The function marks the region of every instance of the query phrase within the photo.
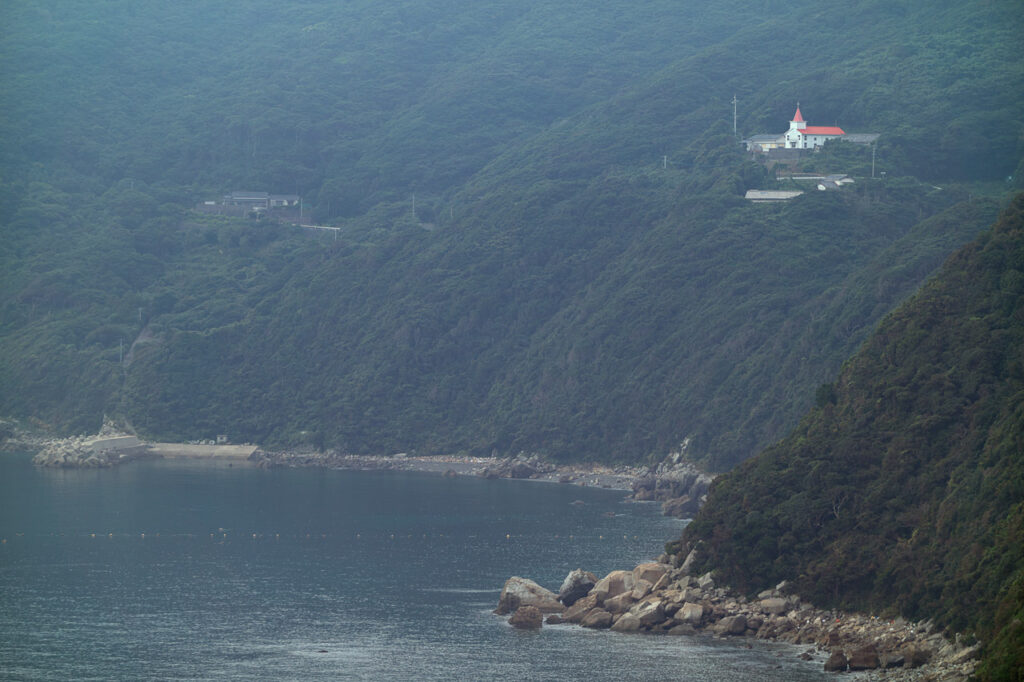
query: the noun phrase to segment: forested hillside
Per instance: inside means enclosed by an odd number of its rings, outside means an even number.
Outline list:
[[[797,591],[820,606],[862,609],[917,619],[934,618],[942,626],[979,635],[987,647],[985,679],[1013,679],[1024,667],[1024,390],[1024,195],[1020,195],[992,228],[948,260],[934,280],[884,320],[862,349],[846,364],[836,381],[820,388],[817,405],[789,437],[717,480],[699,517],[686,530],[686,539],[700,548],[706,567],[715,567],[728,583],[752,593],[785,579],[794,581]]]
[[[1021,183],[1024,84],[1019,7],[1013,2],[867,2],[836,12],[812,2],[611,2],[585,7],[546,2],[346,3],[245,3],[243,7],[145,1],[90,4],[14,0],[1,7],[0,208],[0,411],[70,433],[96,429],[104,413],[124,417],[146,436],[187,439],[227,433],[234,439],[365,452],[537,452],[560,458],[636,460],[663,456],[686,440],[688,457],[724,471],[784,434],[882,315],[915,289],[946,255],[992,221],[1008,186]],[[807,194],[788,204],[752,205],[741,199],[746,188],[775,188],[773,175],[744,155],[732,131],[732,95],[739,96],[738,135],[784,130],[798,100],[810,120],[880,134],[873,181],[870,149],[845,144],[815,155],[806,167],[857,176],[844,191]],[[193,204],[238,188],[299,194],[315,222],[339,226],[338,235],[190,213]]]

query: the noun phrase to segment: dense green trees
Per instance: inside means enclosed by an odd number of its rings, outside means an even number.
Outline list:
[[[14,0],[0,8],[4,98],[0,99],[0,410],[72,431],[94,429],[104,411],[121,413],[154,437],[200,437],[219,432],[275,444],[307,442],[357,451],[537,451],[560,457],[657,458],[691,436],[691,457],[723,470],[785,433],[881,315],[914,288],[947,253],[990,221],[998,206],[946,182],[987,180],[997,193],[1020,161],[1022,75],[1015,3],[862,3],[839,14],[814,3],[706,3],[659,0],[581,7],[536,1],[509,6],[483,3],[248,3],[242,8],[120,0],[99,5]],[[798,98],[812,121],[883,133],[876,156],[890,179],[777,206],[748,206],[740,198],[746,188],[773,186],[771,176],[738,151],[730,121],[732,94],[740,95],[739,133],[783,130]],[[193,202],[243,188],[299,193],[314,219],[343,227],[338,237],[187,214]],[[807,161],[815,169],[867,174],[866,150],[838,146]],[[934,177],[944,189],[895,176]]]
[[[709,469],[726,470],[784,435],[809,408],[814,411],[784,442],[724,480],[692,534],[741,587],[797,575],[805,593],[822,602],[891,608],[993,636],[989,673],[1014,666],[1020,640],[1021,482],[1020,325],[1019,200],[993,232],[949,262],[942,278],[890,317],[836,379],[836,372],[886,313],[917,288],[949,253],[989,225],[1024,167],[1024,79],[1019,2],[872,1],[837,9],[808,1],[760,3],[651,0],[586,5],[544,2],[247,2],[242,6],[131,0],[84,4],[49,0],[9,0],[0,11],[0,411],[69,433],[95,430],[104,412],[127,418],[145,435],[183,440],[226,432],[238,440],[370,452],[541,452],[554,457],[638,461],[681,447]],[[744,190],[780,186],[739,149],[730,121],[732,96],[739,97],[738,134],[783,131],[798,99],[810,122],[881,134],[872,182],[870,149],[835,143],[802,162],[804,169],[857,175],[854,186],[775,205],[747,205]],[[192,213],[189,207],[235,188],[298,194],[312,220],[341,227],[337,234]]]
[[[705,561],[733,585],[754,592],[781,579],[794,580],[798,592],[820,605],[873,610],[917,618],[933,617],[946,628],[974,631],[989,645],[987,675],[996,680],[1022,665],[1019,620],[1024,613],[1020,584],[1024,569],[1024,200],[1021,194],[991,230],[950,258],[934,280],[888,317],[826,390],[818,405],[788,437],[717,481],[699,518],[685,530],[687,540],[700,545]]]

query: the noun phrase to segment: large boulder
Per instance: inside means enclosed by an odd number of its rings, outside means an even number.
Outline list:
[[[686,494],[681,496],[668,499],[662,503],[662,511],[665,516],[682,519],[689,518],[693,518],[698,512],[700,505],[699,499],[695,499]]]
[[[625,613],[611,626],[611,630],[618,632],[636,632],[642,629],[642,624],[640,618],[631,613]]]
[[[655,495],[654,491],[657,484],[657,477],[651,473],[634,480],[632,486],[634,499],[641,501],[647,501],[655,499]]]
[[[648,627],[652,627],[664,622],[666,618],[663,605],[661,601],[652,601],[642,603],[635,608],[634,612],[641,624]]]
[[[517,576],[513,576],[507,580],[501,592],[495,614],[502,615],[512,613],[522,606],[534,606],[544,613],[562,612],[564,608],[555,594],[531,580]]]
[[[632,591],[635,585],[632,571],[617,570],[610,573],[596,583],[591,593],[596,595],[599,604],[603,604],[605,600],[616,596],[623,593]]]
[[[680,566],[680,572],[684,575],[689,575],[691,572],[694,565],[698,559],[698,553],[696,548],[693,548],[687,555],[685,559]]]
[[[633,596],[631,592],[625,592],[614,597],[605,600],[603,604],[603,608],[611,613],[616,614],[623,613],[629,610],[636,600]]]
[[[630,594],[635,600],[639,601],[651,593],[654,587],[652,583],[646,580],[641,579],[639,580],[635,580],[633,589]]]
[[[542,627],[543,615],[537,607],[533,606],[520,606],[507,621],[514,627],[521,629],[538,629]]]
[[[672,573],[666,573],[658,582],[653,585],[652,591],[657,592],[662,592],[667,591],[669,587],[672,583]]]
[[[580,623],[587,613],[598,606],[596,594],[591,594],[577,601],[562,614],[563,621],[570,623]]]
[[[693,626],[700,626],[704,613],[703,605],[687,602],[674,614],[674,619],[681,623],[688,623]]]
[[[876,647],[869,645],[858,649],[852,652],[848,659],[849,668],[851,671],[866,670],[872,670],[880,667],[880,662]]]
[[[894,668],[903,667],[905,660],[903,654],[890,652],[886,654],[880,655],[879,659],[881,668]]]
[[[651,562],[637,565],[633,570],[633,575],[634,581],[644,580],[648,582],[653,586],[670,570],[670,565],[659,563]]]
[[[913,643],[904,646],[900,652],[904,659],[904,667],[909,668],[914,668],[922,666],[929,662],[932,656],[932,652],[928,647]]]
[[[613,617],[611,613],[599,608],[595,608],[588,612],[580,623],[581,626],[589,628],[600,629],[609,628],[613,622]]]
[[[744,634],[747,628],[747,623],[745,615],[739,614],[740,615],[727,616],[721,619],[715,626],[714,630],[716,634],[727,635],[740,635]]]
[[[562,602],[565,606],[570,606],[580,599],[588,595],[595,585],[597,581],[596,575],[578,568],[569,573],[563,582],[558,594],[558,600]]]
[[[761,610],[772,615],[778,615],[786,613],[789,609],[787,599],[775,597],[770,597],[760,600],[760,606]]]
[[[824,670],[827,672],[841,672],[846,671],[848,664],[847,658],[842,651],[837,650],[831,653],[831,654],[824,664]]]

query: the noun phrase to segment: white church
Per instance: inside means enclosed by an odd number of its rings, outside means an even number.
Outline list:
[[[748,151],[767,153],[775,149],[815,150],[830,140],[842,139],[859,144],[871,144],[880,136],[874,133],[848,134],[841,128],[837,126],[809,126],[802,115],[798,104],[793,118],[790,122],[790,128],[783,134],[761,134],[755,135],[743,141]]]

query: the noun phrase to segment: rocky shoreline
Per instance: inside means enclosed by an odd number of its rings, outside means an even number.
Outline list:
[[[49,438],[43,437],[8,439],[2,449],[38,450],[31,461],[39,467],[70,469],[93,468],[108,468],[129,462],[145,459],[185,459],[218,462],[227,462],[229,466],[252,464],[259,449],[252,445],[159,443],[143,441],[133,434],[127,433],[110,424],[105,424],[98,434],[90,436],[75,436],[64,438]]]
[[[108,435],[88,437],[82,436],[49,440],[43,443],[41,449],[33,458],[33,463],[39,466],[57,468],[107,468],[130,461],[153,457],[147,445],[135,437],[122,434]]]
[[[568,465],[556,465],[536,455],[524,454],[503,458],[452,456],[414,456],[402,454],[388,456],[352,455],[327,452],[258,451],[256,461],[260,467],[318,467],[346,470],[379,470],[433,472],[449,476],[467,475],[493,479],[501,478],[539,481],[631,491],[631,500],[661,502],[664,514],[680,518],[691,518],[706,498],[707,490],[714,477],[685,462],[668,460],[654,467],[620,465],[614,467],[592,463],[576,463]]]
[[[645,472],[646,468],[625,466],[611,467],[595,464],[555,465],[537,456],[520,455],[506,458],[458,456],[420,456],[403,454],[389,455],[355,455],[329,452],[276,451],[260,451],[257,463],[263,468],[286,467],[317,467],[342,470],[377,470],[430,472],[449,476],[460,475],[477,476],[490,479],[505,478],[543,481],[626,490],[630,490],[633,482]]]
[[[459,475],[528,480],[629,491],[632,500],[661,502],[664,514],[678,518],[692,518],[703,503],[714,476],[703,472],[681,459],[677,453],[656,466],[605,465],[594,463],[555,464],[539,456],[524,454],[502,458],[493,457],[389,455],[356,455],[327,451],[272,451],[254,448],[246,463],[263,468],[298,468],[307,467],[343,470],[413,471],[453,476]],[[106,468],[141,459],[160,458],[162,451],[179,447],[183,450],[195,446],[148,443],[108,423],[96,435],[61,438],[36,437],[30,440],[11,440],[7,445],[39,450],[32,460],[37,466],[62,468]]]
[[[609,629],[615,632],[766,640],[808,647],[799,657],[832,673],[868,671],[875,679],[928,682],[968,680],[973,672],[980,645],[966,646],[948,640],[928,622],[915,623],[817,609],[788,590],[784,582],[749,599],[715,582],[713,573],[694,575],[688,569],[693,560],[692,552],[684,562],[677,556],[662,555],[658,561],[640,564],[631,570],[616,570],[601,578],[578,568],[569,573],[557,594],[526,578],[511,576],[502,588],[495,614],[510,616],[508,622],[516,628],[533,629],[548,625],[571,624],[594,629]]]

